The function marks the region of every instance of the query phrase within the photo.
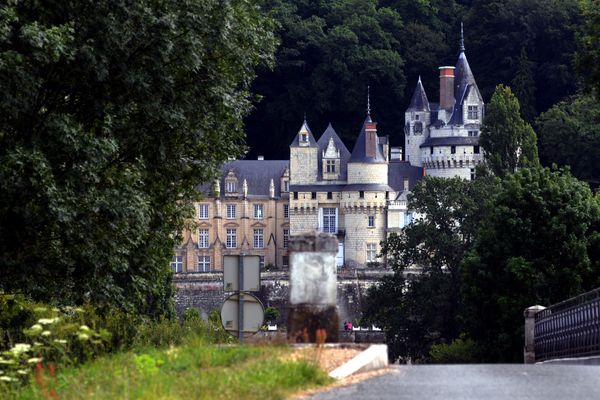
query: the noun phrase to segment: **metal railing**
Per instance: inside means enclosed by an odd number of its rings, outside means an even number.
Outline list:
[[[535,324],[534,337],[536,362],[554,359],[583,357],[600,355],[600,288],[557,304],[538,312],[535,316]]]

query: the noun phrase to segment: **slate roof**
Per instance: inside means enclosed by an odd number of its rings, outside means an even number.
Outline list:
[[[331,124],[330,122],[328,126],[317,142],[319,148],[318,161],[318,170],[319,176],[322,176],[322,158],[323,153],[327,148],[328,143],[330,138],[332,138],[335,145],[340,154],[340,176],[339,180],[347,180],[347,163],[351,155],[349,151],[337,134]]]
[[[225,179],[230,170],[233,170],[238,180],[237,187],[238,193],[242,194],[242,185],[245,178],[248,186],[248,196],[269,196],[270,182],[273,178],[276,198],[281,195],[281,187],[280,180],[289,164],[289,160],[236,160],[222,164],[220,180],[221,195],[224,196],[225,192]],[[213,183],[206,183],[198,186],[198,190],[208,196],[212,196]]]
[[[449,136],[451,137],[440,137],[434,138],[430,137],[425,140],[419,147],[440,146],[465,145],[471,145],[475,146],[479,145],[479,137]]]
[[[366,157],[365,130],[365,125],[372,122],[370,115],[367,115],[357,139],[354,148],[350,157],[349,162],[362,163],[385,163],[386,161],[383,155],[382,147],[380,144],[380,137],[377,138],[378,144],[377,142],[375,153],[375,157]]]
[[[310,185],[290,185],[290,192],[341,192],[346,185],[344,184],[314,184]]]
[[[463,48],[461,49],[455,69],[454,91],[455,101],[454,109],[449,124],[455,125],[459,125],[463,124],[463,106],[464,100],[467,96],[470,90],[476,90],[481,99],[481,96],[468,62]]]
[[[430,106],[424,89],[421,81],[421,77],[419,75],[418,81],[407,111],[430,111]]]
[[[315,141],[314,136],[308,125],[306,120],[305,119],[294,139],[290,145],[290,147],[315,147],[317,146],[317,142]],[[303,129],[304,128],[309,133],[308,135],[308,139],[309,145],[307,146],[300,146],[300,133]]]
[[[394,160],[389,162],[388,173],[388,185],[396,192],[402,192],[404,189],[404,179],[409,178],[409,191],[423,178],[423,168],[410,165],[411,164],[407,161]]]

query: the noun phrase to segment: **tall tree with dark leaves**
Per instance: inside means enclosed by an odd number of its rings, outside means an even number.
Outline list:
[[[40,300],[61,303],[91,302],[112,305],[149,315],[168,314],[171,310],[172,288],[169,264],[178,231],[189,214],[191,201],[198,196],[196,185],[212,177],[219,165],[229,157],[239,155],[244,146],[242,119],[250,109],[249,88],[256,66],[270,62],[274,48],[273,25],[253,3],[243,0],[223,1],[173,0],[124,2],[116,0],[91,0],[27,2],[9,0],[0,6],[0,198],[0,289],[10,291],[20,291]]]
[[[578,71],[583,77],[587,87],[595,90],[597,96],[600,98],[600,0],[582,0],[581,5],[583,10],[584,22],[582,33],[579,40],[579,47],[576,60]]]
[[[514,93],[520,103],[523,116],[526,121],[531,122],[537,114],[535,108],[535,92],[536,88],[532,69],[533,65],[529,60],[525,47],[522,47],[520,56],[517,61],[517,70],[511,82],[511,86],[514,91]]]
[[[503,85],[498,85],[494,94],[486,109],[486,114],[481,130],[480,143],[485,153],[485,165],[495,174],[501,177],[508,173],[513,173],[519,168],[537,165],[538,161],[537,144],[537,139],[532,127],[521,117],[519,101],[512,92],[510,88]]]

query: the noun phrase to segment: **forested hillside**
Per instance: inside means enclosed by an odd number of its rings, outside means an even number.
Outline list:
[[[461,20],[464,24],[466,53],[485,102],[489,101],[496,85],[502,83],[510,86],[522,105],[524,117],[530,122],[553,105],[576,93],[578,80],[574,68],[578,32],[582,29],[582,10],[577,0],[349,0],[340,1],[282,0],[266,0],[265,5],[279,24],[276,33],[281,43],[276,54],[276,64],[273,70],[262,69],[252,89],[262,98],[246,121],[250,159],[261,153],[268,158],[287,158],[289,144],[297,132],[305,112],[312,129],[318,136],[330,121],[348,146],[352,146],[366,108],[367,84],[371,89],[371,109],[381,134],[390,135],[393,144],[402,145],[404,140],[402,132],[404,113],[420,74],[430,101],[438,101],[438,66],[456,64]]]

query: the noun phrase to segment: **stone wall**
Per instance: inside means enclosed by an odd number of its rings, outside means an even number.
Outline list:
[[[212,273],[183,273],[175,274],[174,281],[176,288],[176,295],[175,300],[177,312],[181,313],[187,308],[196,308],[204,318],[213,310],[220,310],[221,306],[227,295],[223,291],[223,275],[220,271]],[[365,300],[368,288],[377,283],[384,275],[391,274],[391,270],[381,269],[345,269],[338,269],[338,291],[337,295],[340,321],[355,321],[361,317],[361,308]],[[289,297],[289,275],[287,271],[266,271],[261,273],[261,289],[257,296],[261,301],[264,307],[274,307],[279,309],[281,314],[279,324],[283,326],[287,316],[287,305]]]

